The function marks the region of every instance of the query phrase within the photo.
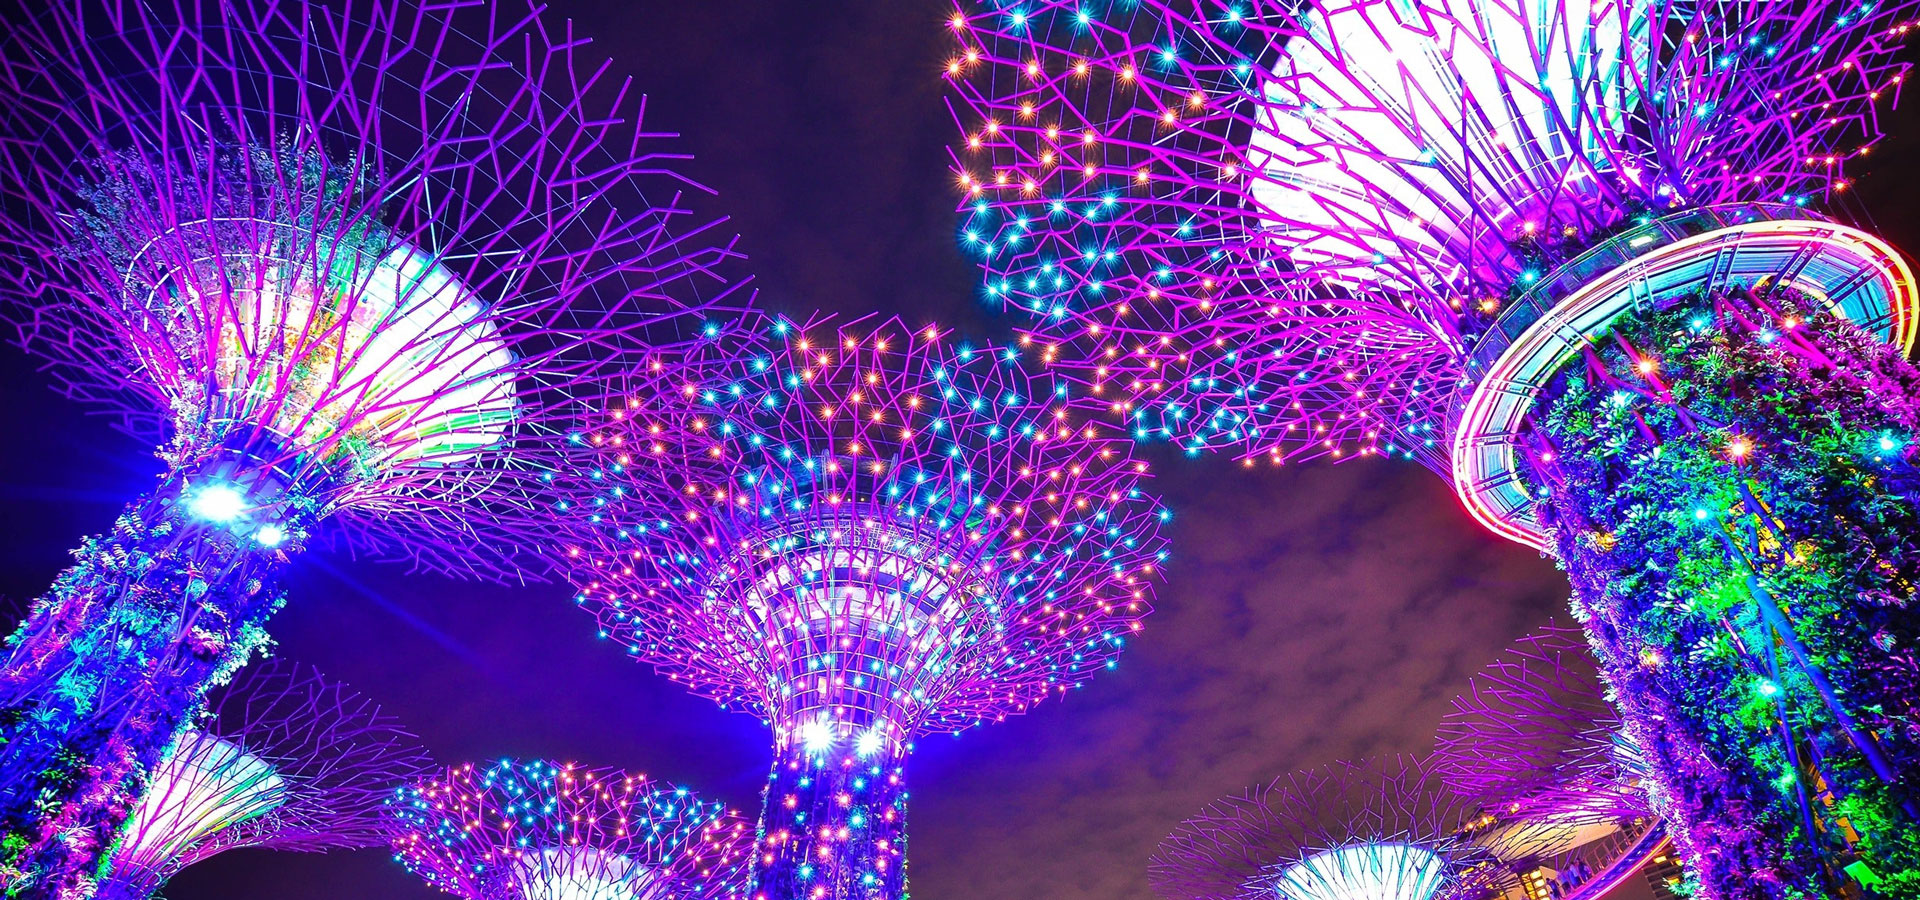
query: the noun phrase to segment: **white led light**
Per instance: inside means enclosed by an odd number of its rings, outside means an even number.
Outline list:
[[[519,857],[514,866],[520,896],[530,900],[654,900],[665,896],[652,889],[661,880],[656,870],[640,864],[626,856],[588,848],[555,847],[526,852]]]
[[[244,495],[238,488],[228,484],[216,483],[203,486],[193,493],[190,503],[191,512],[198,518],[215,522],[231,522],[245,512],[248,504]]]
[[[1445,883],[1445,864],[1434,852],[1418,846],[1391,843],[1354,845],[1321,851],[1285,867],[1271,882],[1275,897],[1281,900],[1430,900]]]
[[[802,725],[799,731],[800,740],[805,749],[813,753],[822,753],[830,749],[836,741],[836,730],[832,722],[826,719],[814,719]]]

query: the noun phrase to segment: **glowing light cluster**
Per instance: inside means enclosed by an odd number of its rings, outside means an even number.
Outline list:
[[[1015,351],[965,346],[936,329],[907,329],[897,322],[855,323],[817,336],[795,325],[748,320],[735,329],[750,350],[735,369],[683,359],[610,412],[604,426],[579,439],[599,451],[601,464],[578,480],[592,493],[570,504],[580,520],[576,582],[606,631],[638,657],[724,702],[746,702],[774,723],[782,742],[858,739],[872,726],[888,748],[930,730],[952,730],[1017,711],[1076,685],[1120,651],[1150,609],[1148,589],[1166,553],[1158,531],[1167,513],[1139,490],[1146,464],[1131,458],[1125,440],[1109,437],[1069,412],[1065,384],[1028,373]]]
[[[431,764],[412,736],[365,698],[301,665],[273,662],[243,670],[219,694],[216,713],[202,727],[186,732],[170,747],[114,846],[102,897],[147,897],[181,869],[236,846],[306,851],[379,846],[385,834],[379,826],[382,804],[393,784],[425,774]]]
[[[1110,437],[1070,410],[1069,385],[1023,366],[1021,349],[968,346],[936,328],[910,328],[897,321],[858,321],[830,329],[752,318],[721,329],[702,352],[656,356],[599,427],[576,436],[595,462],[560,484],[575,543],[566,548],[581,602],[596,611],[603,631],[639,658],[700,693],[755,710],[772,724],[778,751],[763,813],[759,893],[771,897],[896,898],[904,894],[905,788],[901,767],[915,736],[1005,718],[1109,668],[1150,610],[1150,589],[1167,555],[1160,529],[1169,514],[1140,491],[1145,469],[1123,438]]]
[[[745,896],[746,864],[754,836],[749,823],[717,804],[703,802],[685,789],[621,771],[535,761],[502,760],[483,768],[467,763],[394,792],[388,804],[392,843],[398,860],[428,883],[465,900],[725,900]]]
[[[952,149],[963,205],[962,247],[987,267],[987,299],[1035,313],[1037,340],[1141,437],[1168,437],[1191,449],[1228,445],[1269,459],[1390,454],[1445,468],[1447,430],[1477,373],[1472,356],[1507,308],[1569,261],[1593,275],[1614,263],[1582,254],[1667,211],[1764,200],[1783,216],[1849,189],[1845,170],[1877,140],[1875,106],[1896,96],[1906,68],[1892,56],[1909,29],[1910,3],[1683,3],[1670,0],[1364,0],[1352,3],[1158,0],[1109,5],[1043,0],[1022,4],[964,3],[949,23],[956,46],[947,68],[964,137]]]
[[[1185,822],[1162,842],[1150,862],[1149,872],[1155,891],[1168,900],[1459,900],[1493,895],[1516,882],[1494,853],[1477,845],[1471,833],[1474,809],[1447,792],[1430,762],[1416,757],[1385,757],[1301,771],[1216,802]]]
[[[677,203],[686,182],[665,171],[638,101],[565,26],[509,4],[365,3],[101,0],[47,5],[11,28],[0,54],[0,252],[15,263],[0,274],[0,308],[75,401],[116,411],[133,431],[158,443],[168,468],[156,489],[85,549],[15,637],[0,677],[7,708],[0,729],[0,831],[30,883],[78,893],[149,771],[213,684],[262,646],[286,560],[319,539],[438,571],[509,582],[546,576],[546,528],[534,497],[566,446],[555,435],[641,348],[697,338],[708,310],[735,305],[730,242]]]

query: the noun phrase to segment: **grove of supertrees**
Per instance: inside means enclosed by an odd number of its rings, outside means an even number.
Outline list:
[[[718,804],[703,801],[686,789],[615,769],[507,759],[481,767],[465,763],[391,792],[386,826],[398,861],[427,883],[465,900],[735,900],[746,895],[747,862],[755,839],[749,822]]]
[[[1550,552],[1571,576],[1575,604],[1632,742],[1646,753],[1648,792],[1705,897],[1919,896],[1920,624],[1914,612],[1919,373],[1903,358],[1920,329],[1912,271],[1883,240],[1811,211],[1850,195],[1849,175],[1878,139],[1876,105],[1893,101],[1907,71],[1895,58],[1915,3],[1632,0],[1148,0],[1126,3],[963,3],[950,23],[958,45],[947,67],[964,136],[953,150],[967,218],[961,242],[984,261],[988,298],[1035,314],[1032,342],[1142,438],[1167,437],[1194,451],[1226,444],[1276,463],[1320,455],[1410,457],[1447,476],[1473,516],[1501,535]]]
[[[1167,900],[1481,900],[1515,881],[1494,850],[1477,842],[1471,830],[1477,821],[1474,807],[1447,792],[1430,760],[1409,755],[1339,763],[1289,774],[1211,804],[1176,829],[1158,847],[1149,864],[1149,878],[1157,894]]]
[[[304,666],[271,661],[245,669],[215,694],[215,713],[183,733],[172,743],[110,852],[110,863],[93,896],[110,900],[145,900],[181,869],[227,850],[244,847],[313,851],[379,846],[385,842],[382,810],[394,787],[427,774],[432,764],[415,739],[368,699]]]
[[[1439,727],[1432,764],[1449,791],[1507,828],[1532,832],[1526,858],[1507,858],[1540,897],[1556,887],[1564,900],[1594,900],[1625,883],[1669,846],[1665,834],[1651,814],[1642,755],[1622,733],[1582,631],[1551,624],[1514,642],[1499,658],[1475,674]]]
[[[728,325],[696,352],[657,354],[578,442],[595,457],[567,480],[568,549],[579,601],[595,611],[604,635],[692,691],[753,711],[772,726],[776,756],[764,796],[752,897],[756,900],[894,900],[906,896],[906,761],[916,738],[1018,713],[1108,667],[1139,628],[1166,552],[1160,528],[1168,513],[1139,489],[1145,470],[1124,439],[1111,439],[1068,409],[1067,385],[1037,374],[1012,350],[968,346],[936,328],[860,320],[834,328],[753,317]]]
[[[253,3],[240,0],[57,0],[11,28],[0,48],[0,186],[0,296],[25,348],[41,354],[73,400],[117,411],[130,431],[159,443],[166,473],[102,535],[89,539],[10,641],[0,676],[0,865],[10,888],[79,891],[169,745],[202,707],[204,694],[264,644],[266,619],[284,601],[277,579],[291,557],[317,541],[412,561],[417,568],[499,580],[541,576],[538,478],[561,448],[555,421],[570,420],[592,377],[635,348],[697,334],[703,310],[736,294],[717,267],[735,254],[709,224],[686,224],[667,147],[641,125],[642,102],[569,32],[511,5],[388,0]]]

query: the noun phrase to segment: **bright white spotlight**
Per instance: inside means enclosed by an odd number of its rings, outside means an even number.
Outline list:
[[[803,725],[800,730],[800,739],[806,750],[812,753],[823,753],[832,747],[836,739],[836,732],[831,721],[826,719],[816,719]]]
[[[245,496],[238,488],[226,483],[214,483],[199,488],[194,494],[190,502],[190,510],[197,517],[212,522],[228,522],[237,518],[245,511],[247,504]]]

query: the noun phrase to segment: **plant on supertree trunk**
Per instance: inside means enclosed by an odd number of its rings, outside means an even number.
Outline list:
[[[98,858],[175,736],[204,706],[204,695],[268,642],[265,623],[283,601],[277,576],[295,554],[318,542],[454,574],[511,581],[545,576],[536,495],[558,449],[554,422],[575,417],[599,374],[639,348],[693,338],[736,288],[717,268],[735,254],[705,223],[681,226],[680,189],[640,122],[643,107],[569,33],[490,5],[423,6],[410,0],[252,5],[226,0],[65,0],[18,22],[0,47],[1,248],[18,263],[0,274],[0,295],[26,349],[43,355],[69,397],[114,408],[129,430],[160,445],[167,473],[101,537],[88,541],[13,636],[0,675],[0,875],[11,892],[82,896],[98,872]]]
[[[1756,826],[1732,840],[1701,841],[1687,824],[1675,830],[1710,884],[1748,876],[1791,886],[1837,880],[1822,859],[1871,858],[1854,872],[1891,897],[1920,892],[1914,805],[1920,675],[1887,651],[1920,640],[1920,622],[1910,609],[1920,561],[1911,540],[1920,524],[1910,501],[1920,373],[1883,342],[1786,290],[1711,295],[1620,320],[1550,383],[1529,436],[1528,472],[1553,501],[1558,554],[1576,585],[1575,611],[1588,624],[1635,736],[1655,761],[1656,798],[1671,822],[1724,822],[1727,807],[1747,808]]]

